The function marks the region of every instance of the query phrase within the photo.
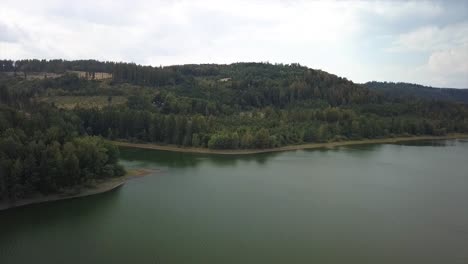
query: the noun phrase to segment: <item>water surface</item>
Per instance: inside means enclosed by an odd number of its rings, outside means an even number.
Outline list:
[[[164,171],[131,181],[116,191],[85,198],[29,206],[0,212],[0,263],[268,263],[468,263],[468,141],[448,140],[406,144],[369,145],[337,148],[330,150],[297,151],[239,156],[223,156],[130,149],[122,149],[122,163],[130,168],[156,168]]]

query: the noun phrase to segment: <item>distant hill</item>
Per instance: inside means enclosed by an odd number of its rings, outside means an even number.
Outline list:
[[[402,98],[413,97],[432,100],[439,100],[459,102],[468,103],[468,89],[442,88],[437,88],[420,85],[416,84],[399,82],[398,83],[388,82],[380,82],[372,81],[364,84],[367,88],[377,90],[383,92],[387,96],[394,98]]]

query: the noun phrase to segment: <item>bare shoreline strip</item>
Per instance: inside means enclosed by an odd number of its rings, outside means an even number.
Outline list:
[[[230,155],[236,155],[253,154],[286,151],[306,149],[330,148],[342,146],[372,144],[395,143],[412,141],[431,140],[460,139],[468,138],[468,134],[450,134],[443,136],[424,136],[402,137],[375,139],[356,140],[319,143],[313,143],[287,146],[275,148],[261,149],[248,149],[226,150],[221,150],[204,148],[186,147],[182,147],[174,145],[161,145],[150,143],[134,143],[119,141],[111,141],[117,146],[134,148],[159,150],[176,152],[193,153],[213,154]]]
[[[112,178],[104,180],[98,183],[91,187],[87,187],[82,189],[78,193],[69,195],[65,194],[54,194],[19,200],[15,202],[0,202],[0,211],[24,206],[34,204],[57,201],[89,196],[103,193],[111,191],[116,189],[122,186],[129,180],[135,178],[144,176],[152,172],[154,170],[138,169],[133,171],[132,171],[127,175],[116,178]]]

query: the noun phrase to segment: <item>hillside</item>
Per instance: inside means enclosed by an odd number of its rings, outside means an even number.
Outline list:
[[[0,82],[2,89],[1,99],[4,104],[21,109],[25,109],[44,102],[76,116],[80,119],[82,133],[101,136],[112,139],[218,149],[243,149],[279,147],[294,144],[368,138],[377,138],[413,135],[443,135],[447,133],[462,133],[468,131],[467,106],[453,102],[426,100],[406,96],[390,97],[365,85],[356,84],[348,80],[326,72],[305,67],[298,64],[236,63],[227,65],[209,64],[160,67],[145,66],[128,63],[102,62],[91,60],[70,61],[56,60],[26,60],[22,61],[2,61],[4,74]],[[59,75],[53,78],[29,79],[27,75],[36,72],[53,73]],[[110,79],[89,78],[97,73],[107,73]],[[88,73],[80,76],[71,71]]]
[[[123,168],[117,164],[118,152],[115,145],[101,139],[158,145],[178,146],[194,149],[234,150],[238,152],[254,152],[266,149],[290,149],[297,145],[317,146],[335,141],[375,141],[381,139],[416,136],[429,138],[456,133],[468,133],[468,105],[447,100],[441,96],[424,100],[431,88],[412,88],[419,96],[406,95],[390,96],[376,88],[368,88],[370,84],[360,85],[326,72],[312,69],[297,64],[237,63],[226,65],[207,64],[163,67],[142,66],[129,63],[86,61],[46,61],[28,60],[24,61],[1,61],[0,88],[0,199],[12,201],[27,198],[38,192],[45,194],[57,193],[64,189],[79,188],[95,181],[124,174]]]
[[[429,100],[440,100],[458,102],[468,103],[468,89],[441,88],[437,88],[408,83],[398,82],[399,83],[387,82],[376,82],[374,81],[365,83],[364,86],[368,88],[383,92],[387,96],[394,98],[403,98],[408,97],[419,98]]]

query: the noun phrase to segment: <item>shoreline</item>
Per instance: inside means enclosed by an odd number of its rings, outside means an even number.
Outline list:
[[[142,169],[134,169],[136,170],[131,170],[125,175],[120,177],[107,179],[98,181],[96,184],[90,187],[83,187],[77,192],[72,189],[67,189],[65,192],[48,195],[39,195],[35,197],[24,199],[19,200],[15,202],[0,202],[0,211],[31,205],[41,203],[57,201],[77,198],[100,194],[112,191],[117,189],[124,185],[128,181],[132,179],[145,176],[155,171],[156,170]],[[74,194],[70,194],[71,191]]]
[[[228,149],[224,150],[190,147],[182,147],[174,145],[162,145],[151,143],[133,143],[121,141],[110,141],[120,147],[127,147],[132,148],[147,149],[187,153],[209,154],[230,155],[239,155],[254,154],[276,152],[309,149],[330,148],[355,145],[376,144],[394,143],[414,141],[429,140],[465,139],[468,138],[468,134],[451,134],[443,136],[415,136],[374,139],[354,140],[319,143],[313,143],[294,145],[290,145],[281,147],[264,149]]]
[[[182,147],[171,145],[162,145],[147,143],[133,143],[118,141],[110,141],[120,147],[125,147],[157,150],[186,153],[213,154],[224,155],[241,155],[288,151],[307,149],[334,148],[334,147],[358,145],[394,143],[415,141],[428,140],[466,139],[468,139],[468,134],[451,134],[444,136],[424,136],[402,137],[375,139],[355,140],[319,143],[314,143],[284,146],[276,148],[262,149],[219,150],[204,148]],[[40,195],[35,197],[19,200],[15,202],[0,202],[0,211],[21,207],[34,204],[64,200],[77,198],[100,194],[118,189],[130,180],[147,175],[158,170],[148,169],[134,169],[128,171],[125,176],[103,180],[99,180],[96,184],[90,187],[83,187],[78,191],[75,189],[68,189],[63,192],[49,195]]]

